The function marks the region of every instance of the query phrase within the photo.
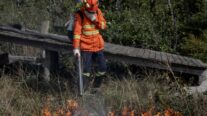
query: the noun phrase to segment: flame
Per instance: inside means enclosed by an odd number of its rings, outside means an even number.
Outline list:
[[[128,108],[126,107],[124,107],[122,112],[122,116],[127,116],[128,110]]]
[[[152,111],[150,109],[148,112],[142,113],[142,115],[140,116],[184,116],[179,112],[177,112],[170,108],[167,108],[163,113],[159,112],[158,111],[156,115],[153,115]]]
[[[42,110],[42,115],[45,116],[52,116],[50,111],[49,110],[49,106],[50,102],[49,101],[51,100],[50,96],[46,98],[46,102]]]
[[[149,111],[146,112],[141,114],[141,116],[153,116],[152,113],[153,115],[154,107],[151,107]]]
[[[67,108],[64,109],[63,107],[58,108],[55,112],[50,111],[49,109],[49,105],[51,101],[51,99],[49,98],[47,98],[46,102],[42,110],[42,116],[52,116],[53,113],[54,115],[55,116],[72,116],[73,113],[71,112],[75,112],[73,111],[77,110],[78,106],[78,103],[74,100],[68,100],[67,103]]]
[[[164,115],[167,116],[182,116],[182,114],[173,110],[174,109],[168,108],[164,111]]]
[[[42,111],[42,116],[52,116],[52,113],[55,116],[73,116],[76,111],[80,112],[81,114],[81,112],[85,114],[83,109],[81,111],[81,109],[78,104],[77,101],[73,100],[68,100],[67,103],[66,107],[60,107],[54,112],[53,112],[49,110],[49,105],[50,107],[49,102],[51,100],[47,99],[46,103],[43,108]],[[170,108],[166,108],[163,112],[155,112],[155,107],[151,107],[148,111],[141,113],[141,116],[184,116],[179,112],[177,112]],[[125,106],[121,112],[121,116],[131,116],[140,115],[140,112],[138,115],[137,111],[135,114],[135,110],[131,110],[131,108]],[[115,112],[110,111],[109,113],[108,111],[108,116],[115,116]]]
[[[45,116],[52,116],[50,111],[49,110],[48,106],[45,106],[42,111],[42,115]]]
[[[131,110],[130,112],[129,108],[125,107],[124,107],[122,111],[122,116],[135,116],[135,110]]]
[[[56,112],[56,114],[55,112],[56,116],[60,116],[64,115],[64,109],[63,108],[59,108]]]
[[[114,112],[110,112],[109,111],[108,116],[115,116],[115,113]]]
[[[69,111],[67,111],[66,114],[66,116],[72,116],[72,113]]]
[[[146,113],[142,113],[141,116],[153,116],[151,112],[144,112]]]
[[[67,106],[70,111],[72,111],[77,110],[78,106],[78,103],[74,100],[68,100],[67,103],[68,103]]]
[[[159,112],[154,116],[162,116],[160,112]]]
[[[130,113],[130,116],[135,116],[135,111],[133,109]]]

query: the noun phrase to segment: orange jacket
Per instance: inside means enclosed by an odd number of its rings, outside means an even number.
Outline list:
[[[105,29],[106,27],[106,22],[104,18],[100,9],[97,10],[96,20],[97,18],[97,20],[93,22],[88,19],[84,12],[84,8],[82,8],[81,11],[83,15],[83,20],[80,15],[81,14],[76,13],[75,15],[74,32],[73,47],[76,48],[80,48],[81,51],[85,51],[96,52],[101,50],[104,49],[104,41],[102,37],[99,32],[100,29]]]

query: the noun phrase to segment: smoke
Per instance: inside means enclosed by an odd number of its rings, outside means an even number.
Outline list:
[[[87,94],[89,95],[84,95],[82,99],[82,105],[83,109],[79,111],[77,109],[77,114],[76,112],[74,116],[82,116],[80,112],[81,112],[88,113],[84,115],[89,116],[107,116],[108,111],[109,113],[109,108],[106,107],[105,104],[103,97],[103,96],[95,94]]]

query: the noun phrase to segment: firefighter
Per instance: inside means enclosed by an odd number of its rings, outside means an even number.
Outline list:
[[[82,13],[82,18],[80,14],[81,13],[76,13],[75,16],[73,40],[73,45],[74,49],[73,52],[75,56],[79,56],[81,55],[83,63],[83,82],[84,90],[86,90],[89,85],[90,80],[91,82],[92,72],[92,65],[94,62],[98,64],[98,66],[97,70],[94,75],[93,88],[99,88],[105,76],[107,67],[106,68],[106,64],[103,52],[104,46],[104,41],[99,31],[100,30],[106,29],[106,21],[101,11],[98,7],[99,7],[99,3],[98,0],[84,0],[84,6],[81,8],[80,12]]]

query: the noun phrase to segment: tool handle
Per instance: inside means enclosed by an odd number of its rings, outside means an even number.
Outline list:
[[[78,59],[78,69],[79,83],[79,88],[80,90],[79,89],[80,93],[81,97],[83,94],[83,84],[82,71],[82,67],[81,56],[77,55],[76,56]]]

